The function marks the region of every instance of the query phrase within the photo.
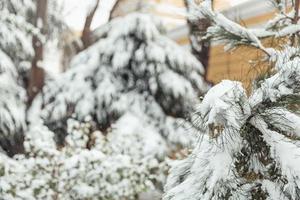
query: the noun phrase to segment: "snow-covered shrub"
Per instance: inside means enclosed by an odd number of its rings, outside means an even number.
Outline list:
[[[165,189],[164,200],[182,200],[257,199],[268,199],[272,200],[283,199],[295,200],[300,199],[300,172],[299,168],[300,162],[300,74],[300,54],[299,43],[288,42],[282,50],[277,50],[264,47],[255,33],[232,22],[219,13],[213,12],[210,7],[209,1],[205,1],[199,7],[195,5],[196,16],[198,11],[210,19],[214,26],[210,28],[209,37],[216,35],[217,39],[221,39],[232,46],[244,44],[250,45],[262,50],[266,54],[266,58],[273,67],[269,77],[262,80],[254,87],[252,92],[248,97],[241,83],[233,81],[223,81],[208,92],[199,106],[193,117],[194,126],[198,127],[199,135],[198,143],[190,156],[177,162],[171,169]],[[291,37],[298,38],[294,33],[290,31]],[[290,25],[286,24],[283,30]]]
[[[17,155],[12,159],[3,154],[0,154],[0,196],[4,199],[73,199],[98,199],[102,200],[113,199],[120,200],[137,199],[138,194],[154,187],[150,180],[154,180],[159,179],[159,175],[152,172],[162,173],[158,170],[164,170],[164,165],[150,155],[145,157],[143,150],[143,143],[136,141],[125,135],[119,136],[116,142],[112,132],[111,137],[106,137],[99,131],[93,131],[90,122],[79,122],[73,119],[68,119],[69,132],[64,147],[57,148],[54,138],[54,133],[50,131],[45,127],[32,127],[30,131],[26,134],[24,144],[26,152],[25,155]],[[122,122],[118,128],[124,128]],[[133,151],[136,156],[131,156]]]

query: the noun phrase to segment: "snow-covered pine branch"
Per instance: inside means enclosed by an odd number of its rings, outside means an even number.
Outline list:
[[[270,0],[270,1],[273,5],[279,12],[279,13],[284,14],[287,8],[287,1],[285,0]]]
[[[300,122],[299,110],[300,86],[300,62],[299,57],[292,61],[295,65],[286,62],[276,74],[263,82],[260,88],[255,91],[248,99],[240,83],[228,81],[224,81],[212,88],[205,97],[194,117],[195,126],[199,127],[201,141],[187,159],[178,162],[171,170],[164,199],[180,200],[231,199],[291,199],[295,200],[300,198],[300,174],[298,167],[300,160],[299,154],[300,148],[299,128]]]
[[[289,42],[282,50],[268,49],[270,65],[274,66],[272,73],[268,78],[261,80],[248,97],[241,84],[233,81],[224,81],[210,89],[199,106],[193,117],[194,126],[198,127],[199,135],[198,143],[190,156],[183,160],[177,162],[171,169],[166,186],[164,200],[190,200],[249,199],[266,199],[275,200],[279,199],[296,200],[300,198],[300,173],[299,169],[300,159],[300,139],[299,135],[300,119],[300,56],[299,43],[294,46],[288,46]]]
[[[260,39],[253,32],[238,24],[228,19],[222,14],[212,9],[212,4],[210,0],[206,0],[199,5],[196,4],[194,0],[188,0],[191,7],[189,14],[196,18],[199,16],[204,16],[212,22],[212,26],[208,28],[207,33],[204,39],[210,39],[215,41],[219,41],[223,42],[227,44],[227,49],[233,48],[238,45],[250,45],[260,49],[266,52],[265,47],[261,43]]]
[[[275,1],[274,4],[279,10],[279,11],[273,19],[268,22],[265,28],[255,29],[248,29],[244,27],[239,24],[228,19],[222,14],[217,11],[213,11],[210,0],[206,0],[199,5],[195,4],[195,0],[187,0],[191,6],[189,15],[193,18],[199,18],[204,16],[212,22],[212,26],[208,28],[206,36],[203,37],[203,39],[209,39],[215,41],[221,42],[226,44],[225,49],[231,49],[237,46],[242,45],[249,45],[259,49],[269,55],[269,52],[267,48],[263,46],[261,40],[268,37],[283,37],[288,36],[295,35],[299,34],[300,29],[299,23],[299,19],[295,21],[295,11],[293,10],[288,12],[286,8],[282,9],[283,3],[282,1]]]

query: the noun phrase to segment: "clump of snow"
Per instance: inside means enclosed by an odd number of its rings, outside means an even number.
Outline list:
[[[250,106],[247,100],[246,92],[244,90],[240,82],[235,82],[224,80],[219,84],[214,87],[210,90],[209,90],[198,109],[201,111],[196,114],[202,120],[208,121],[204,125],[203,129],[214,127],[224,127],[230,124],[232,129],[239,129],[244,120],[240,120],[244,116],[250,115]],[[239,102],[241,105],[238,109],[234,105]],[[215,130],[210,130],[213,136]]]

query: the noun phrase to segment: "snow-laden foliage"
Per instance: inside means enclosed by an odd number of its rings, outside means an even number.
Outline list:
[[[191,55],[183,50],[169,39],[161,34],[153,23],[151,17],[138,14],[134,14],[121,19],[114,20],[103,28],[102,37],[96,44],[80,54],[72,61],[70,70],[47,85],[44,90],[44,94],[36,104],[43,109],[38,112],[47,125],[59,135],[66,129],[65,121],[72,116],[82,121],[86,116],[91,116],[101,131],[107,132],[114,122],[127,113],[137,117],[143,123],[153,127],[153,132],[166,139],[167,144],[177,145],[188,144],[188,140],[183,133],[183,128],[177,128],[186,121],[184,119],[199,95],[206,91],[207,87],[202,77],[203,70],[201,64]],[[141,134],[147,135],[141,130]]]
[[[46,35],[41,35],[39,28],[34,26],[34,21],[36,13],[36,0],[0,0],[0,13],[1,17],[0,22],[1,29],[0,30],[0,48],[7,56],[11,58],[18,72],[22,77],[24,74],[30,67],[30,62],[34,53],[32,45],[32,36],[35,35],[39,37],[44,41],[49,37],[52,36],[52,39],[59,34],[58,33],[63,28],[64,24],[61,20],[61,14],[59,14],[59,7],[57,1],[50,1],[48,4],[48,11],[47,15],[48,19],[47,29],[49,29]]]
[[[34,2],[31,0],[14,0],[10,1],[2,0],[0,2],[1,9],[0,10],[1,17],[0,22],[1,29],[0,30],[0,46],[1,50],[11,58],[15,64],[19,66],[23,62],[28,61],[33,54],[33,50],[31,42],[31,36],[33,32],[37,33],[37,30],[28,22],[27,15],[34,6]]]
[[[32,20],[35,18],[36,0],[0,0],[0,54],[0,81],[1,83],[0,90],[0,146],[10,155],[23,150],[22,149],[22,144],[23,132],[26,128],[25,124],[26,102],[26,90],[31,62],[34,52],[32,45],[32,38],[34,35],[39,37],[44,40],[46,35],[41,35],[39,28],[32,25]],[[48,26],[52,28],[51,35],[61,27],[61,22],[59,27],[55,27],[59,24],[58,15],[55,11],[56,0],[49,3],[49,22]]]
[[[90,122],[85,122],[81,123],[73,119],[69,119],[68,122],[69,127],[68,134],[64,148],[57,149],[54,139],[54,133],[50,131],[45,127],[34,126],[26,135],[24,144],[26,152],[26,155],[17,155],[12,159],[0,153],[0,194],[2,199],[79,199],[94,199],[101,200],[114,199],[123,200],[136,199],[138,194],[145,190],[153,187],[151,180],[155,180],[160,178],[153,173],[164,167],[156,159],[150,156],[145,156],[141,150],[143,149],[143,143],[132,140],[132,137],[126,135],[126,126],[129,126],[123,122],[117,123],[115,128],[117,132],[112,132],[107,138],[99,131],[93,131]],[[132,156],[131,152],[135,152],[135,157]],[[115,141],[116,134],[120,135]],[[121,143],[120,138],[123,138]]]
[[[30,66],[30,61],[32,57],[34,52],[32,46],[32,34],[38,34],[38,30],[28,21],[28,13],[30,13],[34,7],[34,2],[31,0],[15,0],[9,1],[1,0],[0,3],[1,8],[0,13],[1,17],[0,22],[1,29],[0,30],[0,50],[2,54],[10,59],[11,65],[7,65],[7,63],[1,63],[1,73],[6,73],[8,69],[4,70],[2,69],[8,67],[15,68],[8,71],[15,71],[18,73],[14,75],[15,79],[14,81],[23,86],[23,77],[20,78],[19,75],[24,76],[25,71],[27,71]]]
[[[0,6],[1,6],[0,13],[1,17],[0,22],[0,87],[0,145],[4,150],[9,151],[8,154],[10,155],[21,150],[22,137],[22,133],[25,127],[25,109],[26,93],[23,87],[23,81],[20,75],[28,65],[33,52],[31,44],[31,35],[35,30],[33,26],[29,23],[26,20],[27,11],[31,9],[33,5],[33,2],[29,0],[15,1],[4,1],[2,0]]]
[[[230,49],[240,45],[249,45],[262,50],[268,53],[268,50],[260,43],[263,43],[259,40],[268,37],[274,37],[276,38],[288,36],[295,35],[300,32],[300,19],[295,16],[295,12],[294,10],[287,12],[288,9],[283,9],[282,7],[284,3],[280,0],[273,0],[274,5],[278,10],[278,12],[274,18],[268,22],[264,28],[254,29],[249,29],[228,19],[222,14],[213,10],[211,1],[205,1],[199,6],[196,5],[195,0],[187,0],[191,6],[190,13],[191,17],[196,19],[205,17],[210,20],[213,25],[208,28],[206,36],[202,38],[206,40],[209,39],[215,41],[221,42],[226,44],[226,49]]]
[[[248,97],[241,83],[233,81],[223,81],[208,92],[192,118],[195,127],[198,127],[199,135],[198,143],[190,156],[183,160],[177,161],[171,169],[165,189],[164,200],[195,200],[244,199],[295,200],[300,199],[300,136],[300,53],[299,44],[292,46],[285,46],[283,50],[267,49],[256,41],[257,49],[265,50],[266,56],[273,67],[270,77],[264,79],[259,82]],[[205,3],[201,5],[201,10],[205,10],[204,15],[208,12],[213,15],[206,15],[216,20],[220,19]],[[244,27],[235,33],[241,38],[252,35]],[[240,27],[232,22],[227,25],[228,18],[221,24],[214,24],[219,27]],[[256,46],[250,43],[248,45]]]
[[[0,50],[0,146],[5,150],[10,150],[9,154],[13,154],[19,150],[16,144],[20,144],[22,141],[22,132],[25,126],[25,93],[24,89],[19,86],[16,82],[17,78],[17,73],[13,63],[12,62],[9,57]]]
[[[295,1],[294,0],[290,1],[280,0],[271,0],[270,2],[273,4],[277,11],[275,17],[267,23],[266,27],[268,30],[277,31],[290,27],[291,27],[292,24],[296,25],[298,21],[296,20],[295,22],[295,9],[290,10],[288,6],[295,5]]]
[[[166,189],[167,193],[165,199],[258,199],[299,199],[300,179],[299,181],[300,146],[299,135],[300,117],[294,109],[299,112],[299,108],[291,108],[294,100],[299,107],[300,86],[300,61],[299,57],[284,64],[278,72],[264,81],[261,86],[248,99],[240,83],[228,81],[224,81],[214,87],[208,92],[195,115],[194,122],[201,132],[201,143],[194,150],[191,156],[173,167]]]
[[[18,81],[18,72],[14,62],[12,60],[7,53],[13,53],[8,49],[20,48],[24,48],[21,46],[13,42],[24,42],[25,47],[27,45],[21,32],[20,32],[15,35],[20,35],[20,41],[15,38],[12,33],[15,29],[9,30],[4,30],[7,28],[11,28],[10,24],[7,26],[1,26],[0,32],[0,36],[8,36],[8,40],[4,39],[0,39],[0,106],[0,143],[1,149],[6,150],[9,155],[13,155],[17,152],[22,151],[22,132],[25,126],[25,90],[19,86]],[[22,52],[18,55],[22,58]],[[4,18],[1,17],[0,24]],[[16,62],[18,62],[18,59],[16,55]],[[5,15],[1,14],[2,17],[7,15]],[[21,30],[15,30],[17,32]],[[30,47],[29,50],[30,53]]]

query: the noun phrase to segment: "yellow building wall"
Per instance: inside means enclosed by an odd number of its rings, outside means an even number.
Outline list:
[[[228,79],[242,81],[247,87],[253,79],[262,73],[266,72],[266,65],[263,63],[259,63],[258,59],[262,58],[262,54],[259,50],[249,47],[239,47],[233,51],[227,52],[224,51],[224,45],[216,45],[211,48],[210,55],[209,65],[207,73],[207,79],[213,82],[213,83],[217,83],[224,79]],[[249,26],[262,23],[274,17],[275,12],[270,12],[265,14],[248,19],[244,20],[240,23]],[[274,46],[277,41],[271,38],[263,43],[268,46]]]
[[[240,47],[234,50],[229,52],[225,52],[223,45],[216,45],[211,47],[210,54],[209,65],[207,71],[207,79],[213,83],[217,83],[224,79],[228,79],[242,81],[247,87],[250,83],[250,81],[260,74],[266,71],[266,66],[260,63],[254,63],[250,60],[256,60],[262,56],[261,52],[253,48],[247,47]],[[270,12],[265,14],[257,16],[241,21],[240,23],[246,26],[249,26],[257,24],[261,24],[274,17],[275,12]],[[185,45],[189,44],[189,41],[188,36],[176,39],[176,42],[181,45]],[[266,45],[271,46],[274,41],[267,41]],[[219,8],[223,7],[219,4]]]

